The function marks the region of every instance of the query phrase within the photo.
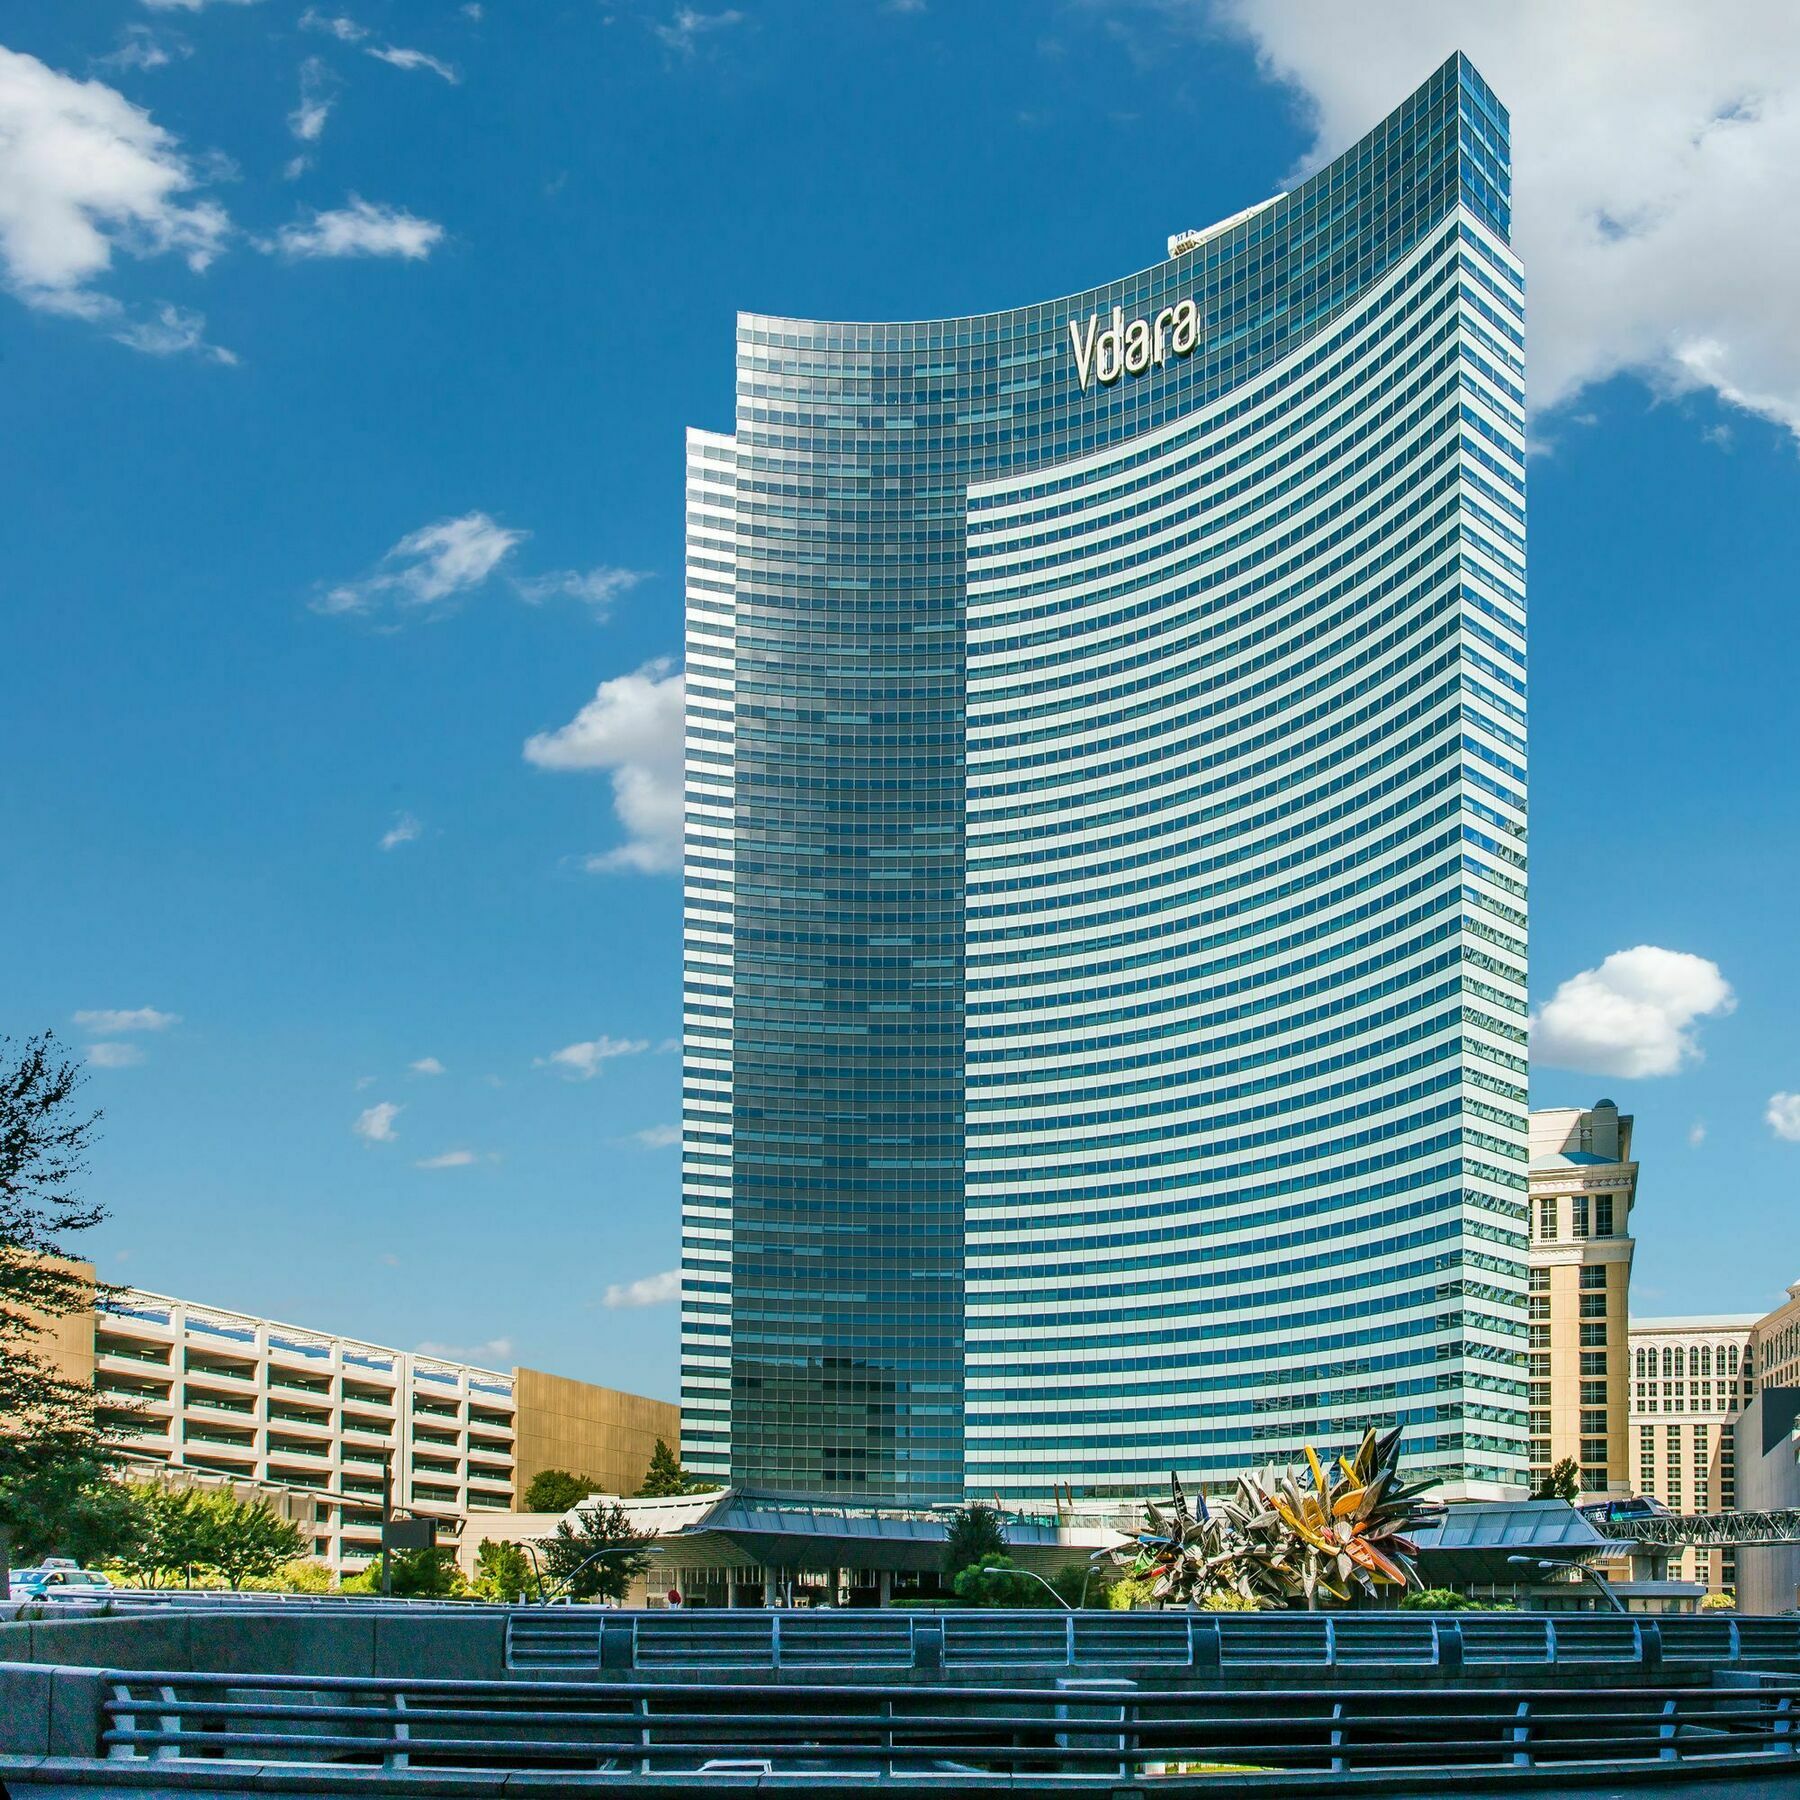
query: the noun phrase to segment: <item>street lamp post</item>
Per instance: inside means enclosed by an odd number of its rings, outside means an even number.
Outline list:
[[[1572,1570],[1577,1576],[1594,1584],[1613,1612],[1623,1615],[1628,1612],[1606,1579],[1595,1570],[1580,1562],[1568,1559],[1543,1558],[1517,1554],[1507,1557],[1508,1565],[1535,1568],[1541,1571],[1560,1569]]]
[[[655,1557],[663,1554],[659,1546],[628,1545],[601,1546],[592,1552],[562,1578],[562,1586],[566,1589],[587,1566],[602,1557],[610,1555],[627,1554]],[[535,1546],[527,1539],[520,1543],[532,1563],[537,1582],[539,1604],[551,1604],[551,1597],[546,1596],[544,1578]]]
[[[1101,1559],[1112,1554],[1110,1549],[1104,1548],[1091,1554],[1088,1559],[1079,1603],[1073,1606],[1045,1579],[1029,1570],[986,1563],[977,1565],[982,1572],[1021,1576],[1039,1583],[1066,1611],[1084,1610],[1095,1564]]]

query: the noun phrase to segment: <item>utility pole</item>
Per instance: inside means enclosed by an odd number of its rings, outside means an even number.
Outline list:
[[[393,1458],[391,1450],[384,1453],[381,1522],[381,1590],[383,1597],[392,1597],[391,1551],[389,1542],[393,1508]]]

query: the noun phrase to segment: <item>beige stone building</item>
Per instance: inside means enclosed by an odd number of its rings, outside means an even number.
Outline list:
[[[1679,1514],[1728,1511],[1738,1506],[1734,1422],[1755,1394],[1752,1343],[1758,1321],[1754,1314],[1635,1319],[1631,1324],[1632,1398],[1631,1403],[1632,1475],[1635,1492],[1659,1499]],[[1736,1552],[1689,1548],[1669,1558],[1668,1574],[1674,1579],[1704,1582],[1712,1590],[1735,1587]]]
[[[516,1509],[532,1474],[558,1466],[628,1494],[642,1482],[657,1437],[678,1441],[678,1406],[531,1369],[493,1370],[131,1288],[102,1291],[93,1311],[46,1322],[40,1345],[68,1377],[94,1384],[100,1421],[124,1448],[127,1470],[218,1484],[265,1495],[309,1534],[312,1553],[340,1573],[360,1569],[377,1550],[384,1474],[391,1465],[394,1506],[454,1522]]]
[[[1565,1457],[1578,1463],[1583,1494],[1598,1497],[1626,1496],[1633,1491],[1629,1457],[1629,1285],[1634,1246],[1629,1226],[1639,1173],[1631,1154],[1632,1119],[1604,1099],[1591,1108],[1551,1108],[1531,1112],[1529,1149],[1528,1356],[1531,1481],[1535,1490]]]

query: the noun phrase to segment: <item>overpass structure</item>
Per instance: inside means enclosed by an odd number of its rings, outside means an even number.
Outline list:
[[[1618,1543],[1643,1549],[1677,1551],[1688,1547],[1709,1548],[1733,1548],[1800,1544],[1800,1508],[1765,1511],[1737,1511],[1703,1514],[1667,1514],[1615,1520],[1591,1520],[1604,1537]]]

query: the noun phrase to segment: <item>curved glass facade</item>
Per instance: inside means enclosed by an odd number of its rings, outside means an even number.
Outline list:
[[[1073,298],[970,319],[865,326],[741,316],[735,432],[690,434],[683,1452],[689,1468],[755,1488],[897,1502],[1144,1493],[1175,1469],[1199,1483],[1405,1418],[1412,1464],[1471,1494],[1524,1480],[1524,722],[1522,281],[1509,249],[1506,114],[1460,56],[1330,168],[1142,273]]]

